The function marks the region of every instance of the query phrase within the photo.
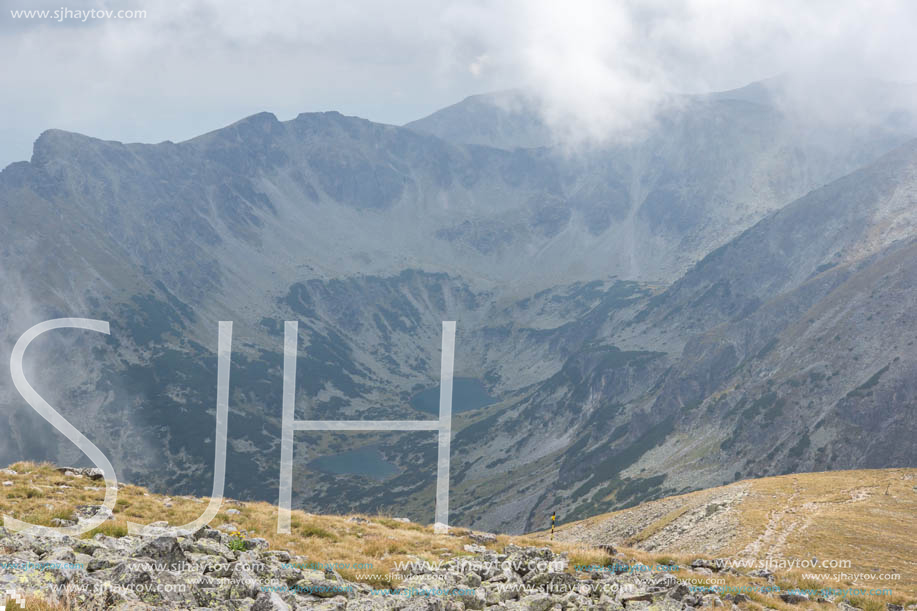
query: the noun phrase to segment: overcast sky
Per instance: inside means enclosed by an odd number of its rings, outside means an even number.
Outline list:
[[[61,128],[108,139],[153,142],[185,139],[266,109],[284,120],[306,111],[334,110],[399,125],[478,92],[525,86],[539,93],[546,120],[572,137],[607,137],[645,121],[666,93],[722,90],[790,71],[799,76],[799,98],[822,105],[820,82],[843,80],[851,73],[904,82],[917,81],[917,3],[906,0],[858,2],[803,0],[792,3],[775,0],[562,1],[506,0],[491,3],[424,0],[231,2],[213,0],[59,1],[0,0],[0,113],[0,166],[30,157],[32,142],[46,128]],[[146,19],[14,19],[10,11],[24,9],[63,9],[144,10]]]

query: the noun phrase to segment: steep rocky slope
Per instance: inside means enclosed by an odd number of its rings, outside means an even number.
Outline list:
[[[704,259],[668,289],[635,308],[580,320],[593,331],[593,344],[570,358],[562,370],[490,427],[489,439],[501,439],[499,448],[525,448],[506,464],[504,477],[478,472],[500,492],[472,504],[481,507],[499,498],[512,513],[523,493],[532,527],[558,508],[580,517],[650,497],[716,485],[744,477],[824,469],[915,465],[917,452],[912,379],[917,355],[914,346],[915,255],[914,226],[917,144],[910,143],[864,169],[813,192],[768,217]]]
[[[455,412],[453,467],[454,522],[520,532],[541,523],[552,506],[587,513],[746,475],[804,468],[905,465],[913,458],[907,377],[913,358],[905,342],[880,359],[876,352],[908,321],[897,307],[866,320],[864,293],[909,300],[907,245],[891,242],[909,235],[909,147],[768,217],[788,200],[870,161],[908,137],[910,126],[880,119],[869,130],[802,130],[765,99],[723,95],[689,100],[671,110],[641,142],[575,153],[556,147],[513,148],[456,142],[412,128],[381,125],[335,113],[305,114],[284,123],[266,112],[183,143],[121,144],[54,130],[41,134],[30,161],[13,164],[0,173],[0,361],[7,362],[13,343],[30,325],[59,316],[110,320],[111,336],[68,330],[40,337],[27,352],[26,371],[36,389],[105,451],[123,477],[174,493],[208,492],[213,454],[217,321],[234,320],[227,491],[242,498],[276,499],[282,386],[282,321],[300,321],[297,417],[403,419],[429,417],[415,399],[437,387],[440,321],[457,320],[456,376],[477,380],[488,397],[481,409]],[[416,519],[429,519],[436,439],[425,434],[297,434],[295,503],[310,510],[371,511],[395,506]],[[25,405],[5,376],[0,376],[0,398],[10,433],[0,443],[0,457],[77,462],[82,454]],[[395,470],[389,479],[317,469],[315,459],[371,447]],[[778,335],[809,319],[864,349],[817,356],[828,344],[814,331],[795,345]],[[826,365],[807,380],[828,384],[823,393],[792,379],[793,371],[769,378],[783,357]],[[764,441],[740,430],[742,421],[771,418],[779,402],[781,416]],[[848,442],[867,424],[873,437],[862,447]],[[859,310],[843,319],[830,301]],[[761,443],[776,454],[761,461]],[[692,268],[709,250],[729,243]]]

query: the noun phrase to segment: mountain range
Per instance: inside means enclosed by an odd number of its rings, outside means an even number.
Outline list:
[[[307,113],[285,122],[265,112],[185,142],[128,145],[57,130],[41,133],[30,161],[11,164],[0,173],[0,358],[7,359],[16,339],[30,326],[57,316],[110,320],[110,337],[69,329],[37,338],[26,357],[26,372],[33,386],[105,452],[123,477],[161,492],[207,494],[213,468],[217,321],[234,320],[226,494],[239,498],[276,500],[279,469],[284,320],[299,320],[297,419],[418,419],[430,416],[420,400],[438,386],[441,320],[456,320],[456,385],[451,487],[453,523],[511,533],[541,528],[554,511],[564,521],[749,477],[818,470],[916,466],[916,337],[909,308],[915,297],[917,125],[914,114],[885,94],[868,115],[840,122],[796,115],[782,106],[779,79],[728,92],[674,98],[643,133],[626,140],[572,148],[556,138],[533,97],[518,90],[473,97],[400,128],[330,113]],[[415,433],[296,433],[293,504],[306,510],[337,513],[393,510],[419,521],[431,521],[437,445],[433,434]],[[0,463],[29,459],[76,465],[83,455],[28,407],[4,376],[0,389],[8,433],[0,445]],[[354,463],[384,463],[387,471],[352,469]]]

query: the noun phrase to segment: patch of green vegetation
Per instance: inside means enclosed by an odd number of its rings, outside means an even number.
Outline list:
[[[780,399],[763,413],[763,421],[768,424],[775,422],[783,413],[783,408],[786,403],[785,399]]]
[[[624,408],[623,404],[614,403],[602,405],[596,408],[585,423],[585,429],[590,430],[595,426],[600,426],[610,421],[620,414]]]
[[[115,538],[120,538],[128,535],[128,530],[126,524],[111,522],[103,522],[101,525],[81,535],[80,538],[85,539],[91,539],[97,534],[101,534]]]
[[[402,530],[406,529],[413,530],[421,530],[424,528],[418,524],[405,522],[386,517],[378,517],[373,519],[373,521],[386,527],[395,530]]]
[[[665,353],[649,351],[625,351],[614,346],[600,345],[594,345],[584,348],[566,361],[560,371],[544,382],[541,387],[548,389],[566,387],[572,389],[568,398],[568,404],[579,405],[583,404],[593,389],[587,380],[591,373],[624,368],[637,368],[644,367],[652,361],[665,356]]]
[[[769,452],[766,458],[766,462],[771,462],[783,448],[784,444],[783,442],[780,442]]]
[[[596,474],[607,479],[625,469],[634,463],[647,452],[661,443],[674,429],[674,418],[671,417],[651,427],[645,432],[631,445],[616,455],[601,462],[595,469]]]
[[[720,449],[724,451],[730,450],[735,444],[738,440],[740,436],[740,428],[736,428],[733,432],[731,436],[720,443]]]
[[[483,436],[487,436],[487,434],[496,431],[496,425],[503,412],[502,410],[465,427],[455,435],[454,442],[457,447],[469,443],[477,441]]]
[[[881,376],[890,368],[890,363],[874,374],[865,382],[855,389],[849,392],[846,396],[846,398],[860,398],[868,396],[871,394],[871,389],[879,383]]]
[[[608,438],[608,443],[612,443],[623,437],[630,429],[630,422],[618,426],[614,429]]]
[[[245,541],[243,535],[237,531],[231,533],[229,541],[227,542],[227,546],[230,550],[237,551],[245,551]]]
[[[720,510],[725,504],[712,503],[705,506],[705,516],[708,517],[714,514]]]
[[[617,491],[617,499],[620,501],[627,500],[639,495],[643,495],[651,489],[656,488],[662,485],[666,478],[666,474],[662,474],[648,478],[635,478],[630,480],[622,487]]]
[[[770,341],[756,354],[756,358],[760,359],[767,355],[778,343],[778,339],[775,337]]]
[[[123,308],[120,318],[125,319],[121,330],[130,335],[137,345],[144,345],[161,341],[167,333],[180,331],[186,327],[182,313],[189,314],[189,309],[169,294],[171,304],[161,301],[152,293],[142,295],[135,295],[131,298],[134,308]]]
[[[55,518],[62,520],[72,520],[72,512],[70,509],[60,508],[53,511],[50,517]]]
[[[564,517],[561,523],[571,522],[616,509],[621,509],[634,506],[651,499],[664,496],[661,486],[667,476],[663,475],[647,478],[627,478],[623,480],[616,477],[606,483],[593,493],[589,501],[579,504],[574,510]],[[594,478],[580,487],[572,496],[576,499],[580,490],[586,491],[598,484]],[[611,500],[603,500],[613,496]]]
[[[600,455],[608,452],[607,447],[602,446],[581,456],[579,464],[583,466],[576,471],[589,471],[595,476],[583,484],[573,493],[573,497],[583,497],[591,489],[604,482],[617,479],[619,473],[636,462],[647,452],[661,443],[674,430],[674,418],[670,417],[649,428],[635,442],[616,453],[595,463]]]
[[[764,412],[764,420],[770,422],[779,417],[785,404],[786,400],[778,397],[776,392],[770,391],[753,401],[751,405],[744,410],[741,415],[742,419],[750,421],[755,419],[760,413]]]
[[[807,432],[804,432],[803,435],[797,443],[789,450],[788,455],[789,456],[797,458],[803,455],[803,454],[810,445],[810,439]]]
[[[886,611],[886,603],[875,596],[867,596],[863,597],[853,596],[846,599],[846,603],[863,611]]]
[[[5,495],[8,498],[42,498],[46,495],[41,489],[30,487],[32,486],[21,485],[17,485],[8,489]]]
[[[305,537],[315,537],[334,541],[339,540],[337,536],[331,532],[313,524],[305,524],[295,531],[298,536]]]

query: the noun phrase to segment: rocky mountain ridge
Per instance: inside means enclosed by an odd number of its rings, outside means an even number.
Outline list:
[[[437,388],[441,321],[457,320],[456,376],[476,381],[488,396],[484,408],[455,412],[452,487],[456,523],[503,531],[534,529],[555,507],[580,517],[652,498],[756,475],[806,469],[908,465],[914,460],[910,378],[916,358],[908,344],[914,151],[907,122],[885,117],[841,130],[801,126],[762,96],[746,94],[685,100],[640,143],[569,153],[549,146],[510,146],[527,124],[507,123],[489,146],[454,141],[450,133],[430,134],[428,120],[400,129],[334,113],[310,113],[282,123],[266,112],[183,143],[123,144],[52,130],[38,138],[32,160],[11,165],[0,173],[0,314],[3,361],[25,329],[48,318],[76,316],[111,321],[111,336],[65,331],[39,338],[27,354],[26,369],[34,386],[108,454],[122,476],[175,494],[209,491],[213,451],[217,321],[234,320],[227,490],[240,498],[275,499],[282,390],[282,321],[300,321],[297,418],[413,419],[430,416],[415,406],[418,395]],[[297,434],[295,504],[313,510],[371,511],[393,506],[424,521],[433,491],[435,441],[430,434]],[[0,457],[77,462],[82,455],[27,407],[6,379],[0,385],[10,435],[0,445]],[[317,470],[315,460],[370,448],[395,470],[390,478]],[[441,118],[440,126],[478,116],[485,132],[489,114],[475,110],[486,98]],[[850,442],[869,432],[864,448]]]

